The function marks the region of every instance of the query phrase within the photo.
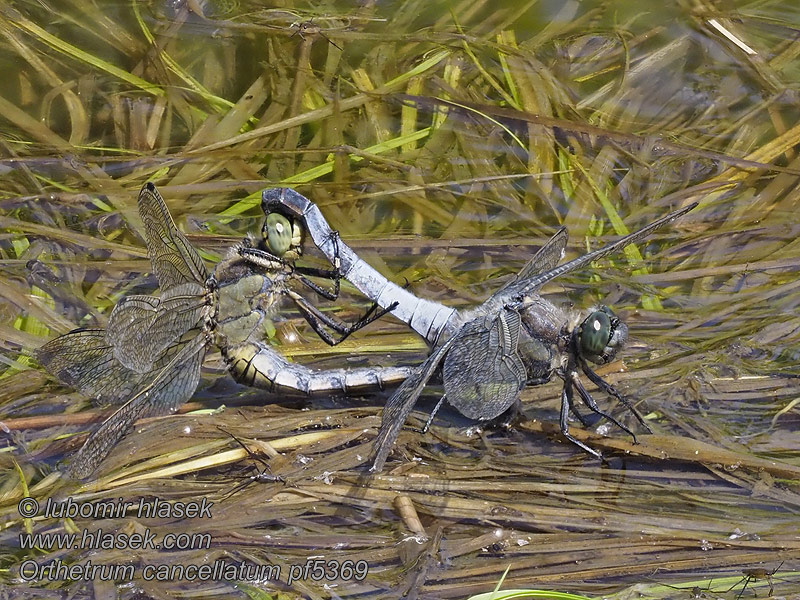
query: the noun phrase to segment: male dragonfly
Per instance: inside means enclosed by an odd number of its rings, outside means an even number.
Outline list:
[[[290,362],[260,339],[266,317],[284,295],[292,299],[317,333],[332,346],[386,312],[372,309],[351,326],[320,311],[288,285],[297,280],[326,297],[335,299],[339,290],[340,272],[294,266],[292,260],[300,255],[301,227],[276,211],[266,216],[259,248],[248,239],[236,245],[210,275],[196,250],[177,228],[164,201],[152,183],[146,183],[139,194],[138,207],[144,226],[147,251],[161,290],[160,296],[133,295],[123,298],[112,311],[106,329],[78,329],[50,341],[36,351],[39,362],[55,377],[101,403],[123,404],[92,434],[67,467],[68,474],[82,479],[89,476],[138,418],[172,413],[191,397],[199,382],[201,365],[208,346],[217,345],[234,377],[256,387],[305,393],[378,387],[403,380],[412,370],[402,367],[314,370]],[[335,281],[332,292],[312,282],[305,275],[325,277]],[[336,339],[323,329],[323,324],[342,334]]]
[[[363,260],[340,239],[334,247],[332,230],[315,204],[300,194],[288,188],[276,188],[263,191],[261,204],[266,212],[282,207],[304,221],[315,244],[331,260],[338,259],[343,276],[368,297],[406,323],[426,339],[433,349],[430,355],[396,391],[387,403],[375,445],[374,472],[381,470],[401,429],[423,389],[442,363],[443,394],[426,425],[426,430],[444,400],[468,418],[479,420],[494,419],[510,409],[518,410],[521,390],[526,386],[547,383],[555,373],[564,383],[561,396],[560,430],[567,439],[595,457],[602,459],[601,454],[570,435],[568,421],[570,411],[586,426],[587,421],[574,406],[575,390],[589,410],[608,419],[635,438],[633,432],[599,407],[578,376],[578,368],[598,387],[624,404],[649,432],[649,427],[632,405],[590,367],[587,360],[599,365],[609,363],[627,340],[627,328],[607,306],[594,308],[583,320],[573,318],[538,293],[542,285],[559,276],[580,268],[641,239],[694,208],[695,203],[667,215],[603,248],[557,266],[565,251],[568,235],[563,227],[534,255],[518,274],[482,304],[469,310],[457,310],[417,296],[389,281]]]

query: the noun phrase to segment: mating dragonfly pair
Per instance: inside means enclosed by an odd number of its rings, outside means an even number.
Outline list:
[[[564,380],[560,421],[562,434],[595,457],[601,455],[569,434],[568,417],[570,411],[584,424],[588,423],[573,404],[574,389],[590,410],[605,417],[632,435],[631,430],[600,409],[578,378],[577,367],[601,389],[622,402],[648,428],[631,404],[592,370],[587,361],[602,364],[611,360],[627,338],[627,328],[607,307],[600,307],[579,323],[537,293],[542,284],[630,244],[694,208],[694,204],[670,214],[603,248],[557,267],[567,243],[567,229],[561,228],[515,277],[477,308],[460,311],[416,296],[387,280],[353,252],[328,225],[317,206],[290,188],[263,191],[263,206],[266,216],[261,238],[255,246],[249,239],[237,244],[209,276],[202,259],[175,225],[164,201],[150,182],[141,190],[138,207],[144,223],[148,253],[161,290],[161,297],[135,295],[123,298],[112,312],[106,329],[80,329],[56,338],[37,351],[38,360],[56,377],[101,402],[123,404],[87,441],[66,468],[71,476],[88,477],[138,418],[173,413],[196,389],[206,348],[218,346],[234,379],[249,385],[307,393],[368,388],[403,382],[386,404],[371,469],[380,472],[401,429],[422,390],[441,364],[445,392],[434,413],[445,399],[466,417],[488,421],[518,407],[521,389],[551,380],[554,374]],[[263,321],[283,296],[291,298],[315,331],[329,344],[335,344],[389,311],[423,336],[434,349],[418,368],[382,367],[315,371],[288,361],[262,340]],[[375,304],[354,324],[343,323],[319,310],[291,286],[298,283],[329,299],[338,298],[340,278],[346,278]],[[302,223],[334,268],[329,270],[298,267],[293,262],[300,255]],[[309,276],[326,278],[334,282],[332,291],[312,282]],[[325,325],[340,334],[338,338],[325,331]]]

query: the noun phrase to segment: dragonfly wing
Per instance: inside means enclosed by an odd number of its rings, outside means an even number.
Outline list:
[[[118,404],[131,396],[141,385],[146,375],[130,370],[114,358],[114,349],[106,340],[106,329],[78,329],[50,341],[36,351],[37,360],[53,375],[67,385],[100,403],[109,403]]]
[[[484,317],[479,317],[465,324],[445,359],[443,370],[444,387],[448,402],[466,416],[473,419],[484,420],[497,417],[515,403],[527,379],[526,368],[518,352],[521,322],[520,313],[503,308],[500,312]]]
[[[145,235],[149,258],[162,291],[181,283],[192,282],[204,284],[209,274],[200,256],[176,226],[162,197],[154,185],[148,181],[141,190],[138,201],[139,212],[144,225]]]
[[[191,329],[200,326],[205,305],[204,287],[194,282],[180,284],[167,290],[162,298],[143,295],[128,296],[120,300],[110,315],[106,336],[108,341],[114,347],[114,356],[127,368],[141,373],[151,371],[154,363],[166,349]]]
[[[604,247],[579,257],[537,276],[533,276],[526,282],[521,281],[515,286],[514,293],[515,298],[520,299],[536,290],[545,283],[562,275],[581,268],[590,263],[644,238],[654,231],[690,211],[697,206],[696,202],[673,212],[626,236]]]
[[[536,275],[546,272],[556,267],[559,261],[563,258],[568,239],[568,232],[566,227],[561,227],[533,256],[517,274],[493,294],[491,298],[502,296],[513,296],[517,287],[527,286],[528,280]]]
[[[88,477],[104,459],[138,419],[153,416],[165,415],[173,412],[191,396],[199,383],[201,366],[204,355],[205,336],[200,333],[187,341],[176,345],[156,363],[155,367],[151,372],[146,374],[149,385],[142,389],[115,412],[90,436],[68,465],[66,470],[69,475],[81,479]]]
[[[388,401],[383,412],[381,427],[375,441],[375,456],[371,471],[380,472],[403,426],[419,396],[441,361],[455,338],[452,338],[442,345],[435,349],[431,355],[418,367],[411,374],[400,386]]]

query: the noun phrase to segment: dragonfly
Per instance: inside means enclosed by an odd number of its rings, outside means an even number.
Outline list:
[[[362,259],[343,240],[333,245],[332,230],[317,205],[291,188],[273,188],[262,192],[262,208],[269,212],[279,205],[305,222],[307,230],[315,244],[329,260],[337,259],[343,276],[365,295],[423,336],[432,348],[431,353],[397,389],[384,408],[381,427],[375,441],[372,472],[381,471],[404,424],[424,388],[437,371],[441,371],[444,392],[423,429],[427,429],[445,400],[467,418],[487,422],[509,412],[518,413],[521,391],[526,386],[548,383],[554,375],[563,380],[559,421],[561,433],[566,439],[602,461],[602,454],[571,435],[568,420],[571,412],[585,427],[590,423],[576,407],[575,392],[592,412],[607,419],[636,439],[631,430],[599,407],[579,377],[579,370],[603,392],[621,402],[649,433],[651,429],[630,402],[593,370],[589,363],[602,365],[612,361],[627,339],[627,326],[606,306],[594,307],[582,318],[575,318],[540,295],[539,290],[547,282],[591,263],[645,237],[696,207],[696,202],[668,214],[604,247],[560,265],[568,239],[567,228],[561,227],[517,274],[479,306],[461,311],[420,297],[390,281]]]
[[[211,346],[219,348],[231,374],[240,382],[274,391],[311,393],[381,387],[404,380],[412,371],[407,367],[389,367],[315,370],[290,362],[263,340],[264,323],[282,298],[289,297],[321,338],[332,346],[386,313],[374,305],[352,325],[324,313],[290,286],[295,281],[329,299],[338,298],[341,271],[294,266],[302,244],[302,225],[277,211],[266,215],[259,242],[247,238],[233,247],[210,274],[199,254],[175,224],[165,202],[153,183],[145,183],[138,197],[138,208],[144,227],[148,255],[160,289],[160,296],[130,295],[121,299],[111,312],[106,328],[81,328],[55,338],[36,350],[37,360],[56,378],[99,403],[121,405],[87,440],[65,468],[67,475],[83,479],[91,474],[138,419],[174,413],[194,392],[198,385],[205,352]],[[308,279],[313,276],[333,280],[332,291]],[[338,333],[338,338],[325,330],[326,326]]]

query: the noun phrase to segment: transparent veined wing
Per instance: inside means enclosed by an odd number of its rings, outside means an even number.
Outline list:
[[[517,288],[525,287],[531,278],[555,268],[564,255],[568,239],[568,232],[566,227],[562,227],[537,251],[520,271],[493,294],[489,300],[500,297],[510,297],[515,295]]]
[[[202,327],[203,312],[206,305],[205,288],[198,283],[188,282],[169,289],[160,297],[141,295],[128,296],[121,299],[110,314],[106,336],[109,343],[114,349],[114,356],[126,367],[139,373],[150,371],[154,363],[166,349],[178,340],[191,329]]]
[[[203,260],[175,224],[163,199],[152,182],[147,182],[141,190],[138,201],[139,212],[144,225],[148,255],[162,291],[182,283],[193,282],[203,284],[209,276]]]
[[[465,324],[458,334],[445,358],[442,373],[448,402],[469,418],[483,420],[495,418],[515,403],[527,379],[526,367],[518,353],[521,319],[518,312],[502,308],[498,313],[477,318]]]
[[[431,355],[404,381],[387,402],[383,412],[381,427],[374,443],[375,456],[371,470],[375,472],[380,472],[407,418],[424,388],[444,357],[454,338],[435,349]]]
[[[139,418],[169,414],[182,405],[194,392],[199,382],[206,341],[205,335],[200,333],[171,347],[156,363],[153,370],[145,375],[145,380],[151,382],[140,390],[108,418],[87,440],[67,466],[67,473],[78,478],[86,478],[91,474]]]
[[[109,403],[118,404],[128,398],[143,384],[146,374],[138,373],[123,366],[114,356],[114,347],[106,340],[106,329],[78,329],[49,341],[36,351],[37,360],[53,375],[65,384],[78,390],[83,394],[101,404]]]
[[[696,202],[654,221],[641,229],[626,236],[604,247],[579,257],[539,275],[534,275],[526,281],[522,280],[515,282],[512,294],[506,293],[505,298],[512,296],[517,299],[522,299],[525,295],[529,295],[545,283],[565,274],[581,268],[590,263],[614,252],[628,245],[643,239],[656,230],[675,219],[685,214],[697,206]]]

